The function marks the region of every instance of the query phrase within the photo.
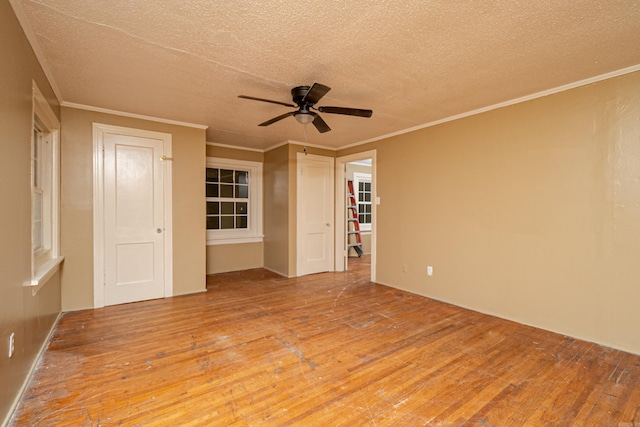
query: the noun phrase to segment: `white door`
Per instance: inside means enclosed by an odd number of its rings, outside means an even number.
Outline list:
[[[161,159],[165,154],[168,135],[113,127],[101,133],[100,138],[103,149],[103,255],[104,283],[103,306],[166,297],[166,267],[167,239],[165,191],[166,179],[165,163]]]
[[[306,155],[299,153],[297,159],[298,168],[297,189],[297,276],[334,270],[334,158],[314,155]]]

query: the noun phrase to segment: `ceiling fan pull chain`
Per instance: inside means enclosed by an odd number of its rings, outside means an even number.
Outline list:
[[[305,144],[303,148],[303,151],[306,157],[307,153],[308,155],[307,150],[307,146],[306,148],[307,142],[307,128],[308,124],[304,124],[303,126],[304,130],[304,138]]]

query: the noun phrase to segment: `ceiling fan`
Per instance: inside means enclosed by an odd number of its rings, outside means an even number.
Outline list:
[[[311,87],[307,86],[299,86],[292,89],[291,93],[294,104],[287,103],[260,98],[243,95],[237,96],[240,98],[271,103],[293,108],[298,107],[296,111],[289,112],[262,123],[258,126],[268,126],[287,117],[292,116],[301,124],[305,124],[312,123],[320,133],[329,132],[331,129],[326,123],[314,110],[325,113],[348,115],[368,118],[372,116],[372,110],[338,107],[323,106],[315,107],[315,105],[326,93],[330,91],[329,87],[315,82]]]

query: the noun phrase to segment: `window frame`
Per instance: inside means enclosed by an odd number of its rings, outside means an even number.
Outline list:
[[[247,199],[248,205],[248,226],[244,229],[206,229],[206,235],[207,245],[215,245],[263,242],[262,221],[263,210],[262,195],[262,172],[263,168],[262,163],[251,161],[220,158],[216,157],[206,157],[206,168],[213,168],[249,171],[249,198]],[[206,202],[208,199],[205,191],[205,219],[206,217]],[[205,174],[205,189],[206,187],[206,172]]]
[[[370,207],[371,213],[369,213],[372,222],[373,218],[372,212],[373,208],[373,194],[372,175],[369,173],[357,172],[353,172],[353,182],[358,214],[358,220],[360,213],[360,205],[369,205]],[[366,182],[371,184],[371,201],[367,202],[360,202],[360,193],[359,186],[360,182]],[[371,222],[367,223],[363,223],[359,221],[360,229],[361,231],[370,232],[371,230]]]
[[[46,255],[50,248],[50,188],[44,188],[49,187],[50,179],[47,173],[46,168],[49,162],[47,158],[50,152],[42,148],[50,143],[50,133],[46,132],[44,125],[41,124],[37,114],[34,118],[34,124],[32,145],[31,152],[32,156],[31,175],[32,207],[31,206],[32,223],[32,249],[34,258],[38,264],[37,260]],[[36,199],[40,200],[36,204]]]
[[[59,204],[60,190],[60,163],[59,140],[60,123],[46,100],[33,81],[32,125],[30,133],[31,159],[31,173],[30,177],[31,199],[31,279],[28,285],[33,287],[33,296],[57,270],[64,258],[60,254],[60,240],[59,236],[60,224]],[[35,205],[36,193],[40,198],[40,205],[41,211],[39,220],[36,218]],[[40,222],[40,245],[36,246],[36,221]]]

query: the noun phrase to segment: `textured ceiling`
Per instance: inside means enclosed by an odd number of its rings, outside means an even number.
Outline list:
[[[291,103],[290,88],[319,82],[333,88],[318,104],[373,109],[372,119],[322,114],[332,131],[320,135],[313,126],[306,127],[307,143],[338,148],[628,67],[640,64],[640,1],[623,0],[590,1],[586,0],[403,1],[339,0],[332,1],[250,0],[10,0],[63,102],[210,126],[207,141],[264,150],[286,140],[305,141],[305,127],[290,117],[265,128],[257,124],[289,111],[288,107],[236,98],[241,94]]]

